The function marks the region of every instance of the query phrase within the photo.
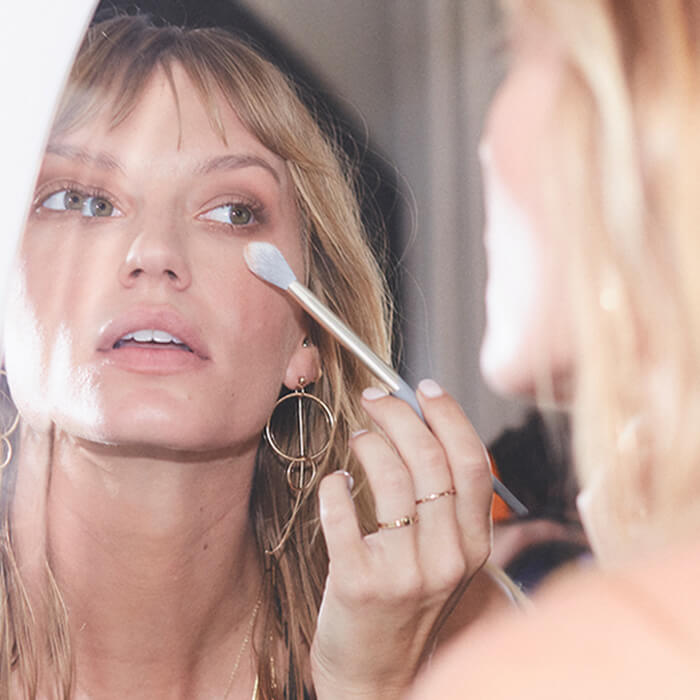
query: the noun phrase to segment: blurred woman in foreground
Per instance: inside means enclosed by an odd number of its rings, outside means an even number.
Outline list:
[[[700,2],[689,0],[508,0],[505,4],[511,42],[512,66],[492,105],[483,141],[488,205],[487,248],[489,256],[488,327],[482,351],[483,371],[500,390],[571,401],[575,458],[582,489],[578,504],[591,542],[605,570],[561,583],[541,598],[536,618],[506,622],[482,635],[464,637],[418,686],[412,698],[495,698],[688,697],[697,692],[700,613],[694,590],[700,565],[700,213]]]

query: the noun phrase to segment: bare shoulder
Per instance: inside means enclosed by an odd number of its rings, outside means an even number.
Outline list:
[[[437,657],[416,684],[410,700],[471,698],[542,700],[566,697],[572,700],[588,700],[593,697],[630,697],[645,699],[673,696],[683,698],[695,697],[700,680],[700,603],[692,593],[700,568],[700,547],[606,574],[595,572],[573,575],[557,581],[539,595],[533,611],[527,614],[506,612],[456,637]]]

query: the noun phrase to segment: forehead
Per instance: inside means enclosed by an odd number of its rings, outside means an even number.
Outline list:
[[[77,126],[65,131],[52,134],[51,143],[60,145],[65,155],[70,149],[71,145],[103,154],[103,161],[108,160],[110,153],[135,160],[160,159],[175,155],[184,164],[188,158],[210,159],[218,157],[224,159],[246,159],[263,167],[281,184],[287,181],[286,161],[265,146],[241,120],[229,101],[218,90],[204,92],[192,80],[183,67],[175,62],[169,75],[161,68],[156,69],[136,95],[132,107],[124,118],[114,119],[121,96],[113,93],[105,95],[100,105],[84,117]]]

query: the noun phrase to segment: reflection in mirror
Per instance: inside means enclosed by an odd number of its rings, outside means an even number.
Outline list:
[[[2,642],[1,682],[9,695],[159,697],[174,693],[191,697],[274,697],[276,687],[297,698],[310,686],[308,656],[327,566],[323,537],[318,531],[318,483],[328,470],[357,468],[347,449],[347,436],[365,424],[356,389],[372,380],[280,294],[248,272],[241,252],[249,240],[274,242],[294,268],[385,357],[389,350],[385,288],[363,231],[359,211],[340,151],[327,140],[284,76],[244,42],[223,31],[157,28],[141,17],[120,17],[93,26],[82,46],[51,131],[12,282],[5,327],[7,380],[21,420],[16,457],[4,471],[3,566],[9,630]],[[280,393],[297,387],[304,377],[307,390],[333,406],[338,421],[330,450],[317,464],[318,478],[296,498],[289,493],[284,467],[260,437]],[[371,526],[369,492],[365,487],[355,495],[363,529]],[[292,518],[286,543],[276,556],[267,556]],[[306,421],[310,440],[318,424]]]
[[[6,601],[6,634],[0,638],[0,693],[11,697],[286,698],[400,697],[421,664],[445,638],[507,601],[482,567],[490,549],[490,468],[480,440],[454,401],[433,381],[419,384],[419,397],[430,428],[374,385],[372,376],[276,289],[250,274],[242,254],[250,241],[269,241],[280,249],[296,274],[384,358],[391,360],[392,298],[382,274],[384,233],[369,205],[368,191],[392,212],[395,184],[377,164],[318,102],[267,59],[277,51],[251,46],[255,18],[235,6],[158,3],[176,12],[169,20],[207,28],[187,29],[138,14],[100,10],[79,52],[50,133],[12,278],[5,324],[9,425],[18,414],[20,428],[0,439],[13,456],[2,472],[0,599]],[[276,404],[302,387],[311,400],[296,413],[275,413]],[[279,451],[262,437],[271,425]]]

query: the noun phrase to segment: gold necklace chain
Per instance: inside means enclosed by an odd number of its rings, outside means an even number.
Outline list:
[[[233,686],[233,683],[240,665],[242,657],[250,641],[256,618],[262,603],[262,591],[257,600],[248,623],[246,633],[236,658],[233,668],[229,677],[228,683],[223,700],[227,700]],[[256,673],[251,700],[257,700],[259,687],[259,679]],[[80,689],[80,683],[76,684]]]
[[[227,700],[232,689],[234,680],[238,671],[242,657],[250,641],[256,618],[262,603],[262,591],[257,600],[251,615],[244,638],[236,657],[228,682],[225,694],[224,693],[223,700]],[[255,681],[251,700],[256,700],[258,693],[258,677],[256,672]]]

